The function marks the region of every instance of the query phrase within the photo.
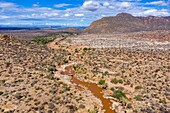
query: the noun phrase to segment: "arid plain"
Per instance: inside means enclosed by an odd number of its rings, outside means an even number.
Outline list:
[[[170,57],[170,31],[156,31],[150,32],[146,31],[144,32],[123,33],[103,34],[82,34],[63,32],[57,33],[53,32],[47,35],[39,35],[44,38],[32,38],[33,32],[31,35],[31,41],[28,36],[26,40],[21,40],[15,33],[15,37],[8,35],[0,34],[0,107],[0,112],[10,112],[18,113],[22,112],[27,113],[32,113],[36,112],[41,113],[75,113],[102,113],[106,111],[105,113],[115,112],[118,113],[170,113]],[[111,102],[110,108],[104,105]],[[95,87],[97,91],[89,89],[91,87]],[[95,93],[100,90],[101,96]]]

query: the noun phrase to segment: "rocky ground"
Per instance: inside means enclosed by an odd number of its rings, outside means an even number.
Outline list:
[[[136,37],[142,34],[128,35],[133,39],[127,39],[124,34],[119,37],[120,35],[116,33],[117,38],[115,35],[91,35],[84,35],[68,37],[62,41],[63,38],[57,39],[48,46],[36,44],[31,41],[23,41],[17,40],[11,37],[0,38],[0,100],[1,112],[5,112],[9,111],[17,113],[20,112],[44,112],[71,113],[75,112],[82,113],[94,113],[101,111],[100,100],[93,96],[92,93],[85,88],[81,88],[70,82],[65,81],[59,77],[54,78],[55,72],[63,65],[72,62],[78,62],[74,67],[76,77],[83,81],[96,83],[103,88],[104,96],[107,97],[111,97],[115,99],[120,103],[122,112],[135,113],[170,113],[170,76],[170,57],[169,33],[162,37],[169,37],[165,40],[162,40],[142,38],[139,39]],[[134,48],[131,44],[140,42],[142,40],[143,43],[139,46]],[[145,47],[146,43],[152,45]],[[126,42],[127,46],[123,46]],[[112,37],[111,39],[106,36]],[[146,36],[150,36],[147,33]],[[2,34],[1,37],[5,37]],[[133,35],[136,38],[132,38]]]
[[[68,51],[63,49],[57,50],[53,50],[48,48],[44,45],[39,45],[29,41],[21,41],[9,36],[5,35],[1,35],[0,42],[0,112],[3,113],[3,112],[26,113],[30,112],[31,113],[37,112],[50,113],[71,113],[75,112],[79,113],[97,110],[101,108],[97,106],[98,104],[98,100],[95,100],[94,96],[87,92],[89,91],[79,91],[77,87],[74,85],[67,84],[63,82],[59,79],[54,79],[54,74],[56,70],[55,66],[56,64],[60,65],[66,63],[65,59],[70,55]]]
[[[81,80],[91,82],[100,83],[100,81],[104,81],[104,84],[102,84],[103,89],[104,87],[105,96],[109,97],[113,97],[116,90],[121,91],[125,93],[127,98],[125,99],[118,98],[118,100],[123,106],[125,111],[137,113],[141,112],[154,113],[166,113],[170,112],[170,92],[169,94],[170,76],[169,78],[170,73],[169,68],[170,70],[170,50],[170,36],[169,31],[161,31],[160,33],[156,32],[143,32],[124,34],[118,34],[98,35],[94,34],[86,35],[80,35],[73,37],[68,38],[65,40],[60,42],[59,46],[57,45],[52,48],[63,47],[61,46],[65,45],[65,49],[67,49],[73,53],[72,60],[80,62],[75,66],[77,78]]]
[[[85,45],[92,48],[120,48],[133,49],[137,50],[138,49],[146,50],[151,49],[160,49],[165,50],[170,49],[170,31],[155,31],[153,32],[143,32],[127,33],[123,33],[105,34],[90,34],[78,35],[74,37],[68,39],[62,42],[63,45],[67,44],[68,45]]]

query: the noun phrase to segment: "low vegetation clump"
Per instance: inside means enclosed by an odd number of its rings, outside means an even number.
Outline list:
[[[106,81],[104,80],[100,80],[99,83],[101,85],[105,85],[106,83]]]
[[[164,100],[160,100],[159,103],[166,104],[167,104],[166,100],[162,99]]]
[[[111,83],[118,84],[116,83],[121,83],[122,85],[123,81],[124,80],[114,78],[114,79],[111,80]]]
[[[135,100],[140,101],[142,100],[142,96],[140,95],[136,95],[134,98]]]
[[[132,105],[130,103],[126,105],[128,106],[125,108],[130,109],[132,108]]]
[[[56,89],[54,89],[54,88],[50,90],[50,93],[55,94],[57,92]]]
[[[3,84],[5,83],[5,80],[1,80],[0,83]]]
[[[84,51],[90,50],[90,48],[83,48]]]
[[[18,99],[21,99],[23,96],[22,97],[21,93],[16,93],[15,97]]]
[[[34,42],[38,44],[47,44],[47,43],[52,41],[56,38],[50,37],[37,37],[33,39],[33,43]]]
[[[114,91],[115,91],[115,89],[113,87],[109,90]]]
[[[142,88],[142,86],[136,86],[135,89],[137,90]]]
[[[79,106],[80,109],[84,109],[85,107],[85,105],[81,104]]]
[[[94,108],[94,110],[88,110],[89,113],[98,113],[98,112],[97,108]]]
[[[4,94],[2,93],[4,92],[0,91],[0,95]]]
[[[48,70],[49,73],[50,71],[50,74],[54,74],[54,71],[56,71],[55,67],[49,67]]]
[[[119,90],[114,90],[113,93],[114,94],[112,95],[115,99],[116,98],[120,100],[125,99],[127,98],[125,93]]]

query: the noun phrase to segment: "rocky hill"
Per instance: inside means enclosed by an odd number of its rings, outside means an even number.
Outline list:
[[[146,31],[163,30],[170,30],[170,17],[161,17],[155,16],[141,17],[137,17],[133,16],[130,14],[124,13],[120,13],[115,16],[111,17],[105,17],[99,20],[93,22],[88,28],[84,30],[87,33],[105,33],[122,32],[129,32]]]

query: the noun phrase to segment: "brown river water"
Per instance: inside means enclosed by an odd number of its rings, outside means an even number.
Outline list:
[[[96,84],[88,82],[85,82],[78,79],[74,76],[72,76],[71,82],[72,81],[74,83],[76,83],[79,87],[79,85],[82,86],[86,87],[89,91],[91,91],[94,96],[98,98],[102,101],[103,108],[102,109],[106,111],[103,113],[115,113],[115,111],[111,109],[112,105],[112,101],[111,103],[110,99],[104,98],[103,95],[103,88],[100,87]],[[61,74],[67,75],[75,75],[75,71],[72,65],[74,65],[74,63],[70,64],[64,65],[63,66],[64,71],[61,71]]]
[[[111,109],[109,108],[112,106],[112,102],[110,100],[103,97],[103,92],[102,94],[103,89],[101,87],[97,86],[97,84],[86,82],[81,81],[75,77],[73,75],[72,80],[72,82],[78,84],[76,85],[80,85],[84,86],[93,93],[94,96],[98,98],[102,101],[103,108],[105,111],[105,113],[114,113],[116,112]]]

